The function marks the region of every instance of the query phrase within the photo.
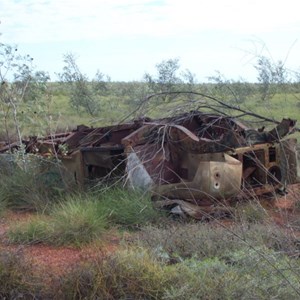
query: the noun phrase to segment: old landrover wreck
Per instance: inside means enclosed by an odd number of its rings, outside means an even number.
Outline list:
[[[218,211],[232,200],[242,197],[272,192],[283,185],[296,182],[297,174],[296,139],[280,140],[289,133],[295,125],[295,121],[286,118],[272,130],[268,132],[258,131],[248,128],[233,118],[198,112],[194,112],[174,118],[146,123],[140,128],[122,140],[127,158],[127,175],[131,186],[150,187],[159,206],[170,207],[176,213],[186,213],[196,218],[201,218],[204,212]]]
[[[55,154],[77,183],[81,185],[88,179],[101,179],[123,177],[125,182],[131,186],[137,188],[150,190],[157,205],[170,208],[174,213],[185,213],[197,218],[201,218],[204,212],[211,212],[217,207],[227,205],[233,200],[246,195],[258,195],[274,191],[284,185],[297,182],[297,163],[296,140],[292,139],[281,140],[294,129],[296,121],[289,119],[284,119],[273,129],[269,131],[251,129],[231,117],[197,111],[193,111],[174,117],[154,120],[146,118],[114,126],[91,128],[84,126],[79,126],[72,132],[57,134],[38,139],[33,137],[24,142],[26,146],[26,152],[46,156]],[[8,146],[1,148],[0,152],[7,151]]]

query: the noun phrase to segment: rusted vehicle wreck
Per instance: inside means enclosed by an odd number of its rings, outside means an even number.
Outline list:
[[[103,179],[121,177],[129,185],[133,187],[151,191],[153,198],[158,206],[170,208],[174,213],[185,213],[196,218],[201,218],[205,212],[210,212],[218,207],[228,205],[231,201],[240,197],[258,195],[274,191],[288,184],[295,183],[297,179],[297,156],[295,139],[283,139],[294,129],[296,121],[289,119],[284,119],[273,129],[269,131],[251,129],[232,117],[196,111],[174,117],[154,120],[146,118],[114,126],[95,128],[80,126],[74,131],[50,136],[38,139],[33,137],[24,142],[28,153],[35,153],[41,155],[54,155],[58,157],[77,183],[82,185],[88,179]],[[6,151],[5,146],[0,152]]]
[[[272,130],[267,132],[262,130],[258,131],[248,128],[233,118],[197,112],[193,112],[178,117],[146,123],[140,128],[122,140],[125,150],[127,161],[127,176],[131,185],[145,188],[149,186],[158,205],[171,208],[174,213],[185,213],[196,218],[202,218],[204,213],[219,212],[228,207],[230,200],[235,200],[239,197],[247,197],[272,192],[286,184],[295,183],[297,179],[297,164],[296,139],[281,140],[295,127],[295,121],[286,118]]]

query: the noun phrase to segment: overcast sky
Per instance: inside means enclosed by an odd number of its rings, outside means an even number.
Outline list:
[[[92,78],[98,69],[103,73],[108,74],[113,81],[122,81],[141,80],[145,71],[154,74],[156,64],[169,58],[179,58],[182,69],[187,68],[195,74],[199,82],[205,81],[218,70],[228,78],[237,79],[241,77],[252,82],[256,77],[254,67],[256,55],[264,54],[275,60],[283,60],[288,68],[299,71],[300,63],[300,5],[298,0],[273,1],[261,0],[140,0],[26,0],[0,0],[0,6],[0,42],[18,45],[20,53],[32,55],[38,69],[48,71],[51,75],[52,81],[56,79],[54,73],[61,72],[63,65],[63,54],[71,52],[78,56],[77,62],[83,72]]]

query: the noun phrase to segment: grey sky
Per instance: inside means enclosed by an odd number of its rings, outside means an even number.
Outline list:
[[[140,80],[145,72],[154,73],[155,65],[164,59],[179,58],[183,69],[187,68],[197,75],[198,81],[204,81],[218,70],[228,78],[243,78],[251,81],[255,80],[255,71],[253,67],[256,55],[263,54],[275,60],[284,60],[287,67],[295,70],[299,68],[300,32],[299,2],[295,0],[278,1],[216,0],[204,1],[180,0],[101,0],[97,1],[61,0],[0,0],[0,33],[0,42],[18,44],[20,52],[33,56],[37,68],[50,72],[52,79],[56,79],[53,73],[61,71],[63,64],[63,54],[69,52],[77,53],[80,69],[91,77],[99,70],[111,76],[112,80]]]

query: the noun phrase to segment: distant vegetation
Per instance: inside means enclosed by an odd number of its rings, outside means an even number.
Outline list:
[[[146,73],[140,81],[132,82],[114,82],[109,76],[98,71],[92,79],[81,72],[76,60],[76,55],[69,53],[64,56],[64,69],[58,71],[60,82],[52,82],[45,71],[37,71],[33,65],[31,57],[27,55],[20,55],[18,49],[10,45],[0,44],[0,79],[1,83],[0,98],[2,131],[0,138],[7,141],[14,140],[19,140],[25,135],[43,135],[47,133],[67,130],[81,124],[96,126],[108,125],[143,116],[158,117],[196,109],[207,110],[207,99],[190,94],[174,94],[177,91],[196,92],[215,97],[227,103],[279,120],[285,116],[298,119],[300,108],[300,75],[285,68],[284,62],[274,62],[266,56],[259,56],[254,67],[257,72],[257,83],[250,83],[243,80],[230,80],[218,72],[214,75],[208,74],[208,82],[200,84],[191,70],[181,68],[179,58],[164,60],[157,64],[155,74]],[[173,92],[173,94],[165,94],[145,101],[146,96],[162,92]],[[216,113],[219,107],[215,107]]]

